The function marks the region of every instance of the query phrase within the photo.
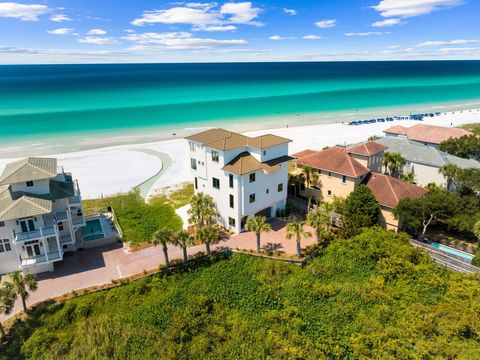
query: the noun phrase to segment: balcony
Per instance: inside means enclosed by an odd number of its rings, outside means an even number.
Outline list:
[[[29,257],[21,257],[21,266],[24,267],[32,266],[50,262],[62,260],[61,252],[57,251],[53,251],[46,254],[42,254],[37,256]]]
[[[72,205],[80,205],[81,203],[81,196],[79,195],[71,197],[68,198],[68,200],[69,204]]]
[[[58,235],[58,231],[56,225],[54,225],[49,227],[45,227],[32,231],[15,233],[15,241],[17,242],[34,240],[38,240],[38,239],[50,237]]]
[[[61,235],[60,238],[60,244],[62,245],[73,244],[74,242],[74,240],[71,234],[67,234],[65,235]]]

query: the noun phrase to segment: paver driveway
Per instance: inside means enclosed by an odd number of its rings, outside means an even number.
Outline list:
[[[30,305],[51,298],[90,287],[107,284],[114,280],[131,276],[147,270],[152,270],[164,263],[163,253],[160,247],[151,247],[132,253],[126,253],[120,243],[104,247],[79,251],[73,254],[65,256],[63,261],[55,264],[55,272],[38,275],[38,290],[32,293],[26,303]],[[275,219],[271,221],[272,231],[268,233],[262,233],[262,247],[268,247],[287,254],[296,254],[296,242],[292,240],[285,240],[286,228],[286,223]],[[256,236],[250,232],[246,232],[234,236],[212,247],[213,248],[226,247],[250,250],[256,250]],[[174,246],[169,246],[169,259],[182,259],[182,250]],[[205,251],[205,247],[202,245],[189,248],[189,254]],[[303,248],[315,242],[314,237],[301,240]],[[21,305],[18,300],[13,313],[21,311]],[[312,228],[304,228],[313,234]],[[0,314],[0,320],[5,320],[4,316]]]

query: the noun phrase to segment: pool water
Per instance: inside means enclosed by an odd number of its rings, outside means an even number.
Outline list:
[[[470,263],[474,256],[465,252],[455,249],[435,242],[431,244],[431,246],[442,251],[461,257]]]
[[[82,232],[84,242],[85,241],[90,241],[99,239],[104,238],[104,235],[100,219],[95,219],[93,220],[87,220],[86,222],[86,226],[82,227]]]

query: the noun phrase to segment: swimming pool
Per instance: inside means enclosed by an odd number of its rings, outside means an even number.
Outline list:
[[[87,220],[86,222],[86,226],[82,227],[82,232],[84,242],[85,241],[89,241],[96,240],[104,238],[104,234],[101,223],[100,219],[95,219],[91,220]]]
[[[435,242],[431,244],[431,246],[442,251],[458,256],[464,259],[468,262],[471,263],[472,259],[473,259],[474,255],[455,249],[441,244]]]

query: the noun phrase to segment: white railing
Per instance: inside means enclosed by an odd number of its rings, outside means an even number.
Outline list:
[[[36,230],[32,231],[25,232],[15,233],[15,240],[16,242],[21,241],[34,240],[57,235],[57,227],[58,226],[54,225],[53,226],[40,228]]]
[[[57,261],[57,260],[61,259],[61,255],[59,251],[53,251],[55,252],[50,252],[47,254],[42,254],[37,256],[27,257],[21,257],[21,266],[30,266],[53,261]]]

